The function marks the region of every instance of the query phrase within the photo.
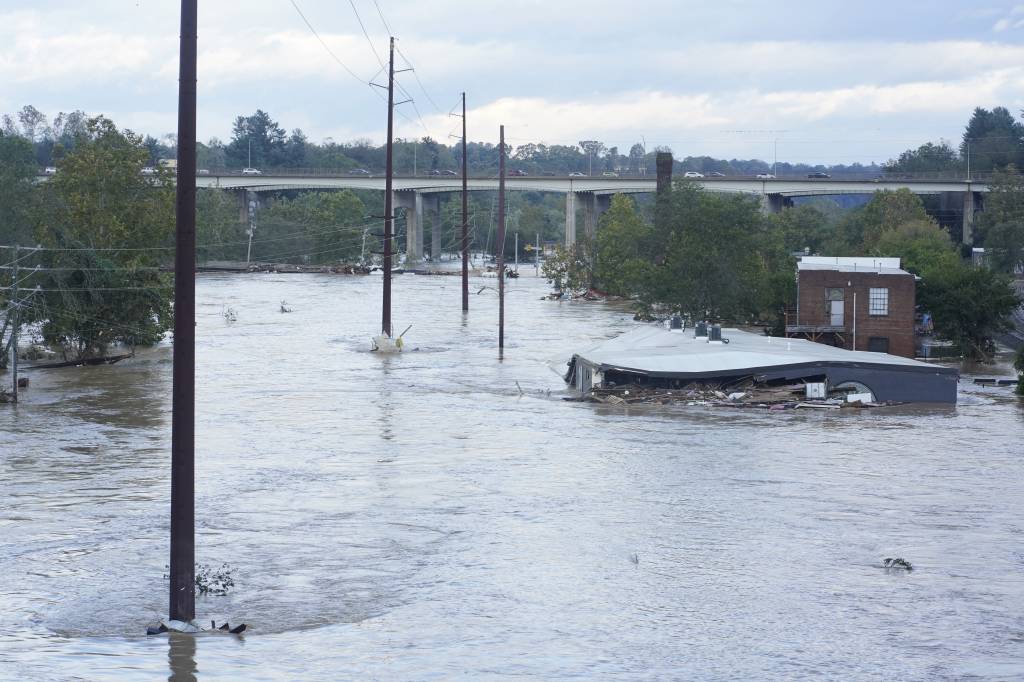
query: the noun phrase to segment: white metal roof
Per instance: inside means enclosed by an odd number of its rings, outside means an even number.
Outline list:
[[[722,329],[722,336],[730,341],[720,344],[707,342],[704,337],[695,338],[693,329],[672,332],[659,325],[640,326],[614,338],[599,343],[577,354],[582,359],[596,366],[602,365],[651,373],[705,374],[718,372],[731,373],[745,369],[766,368],[817,362],[854,363],[907,367],[935,370],[934,366],[908,358],[881,353],[862,351],[851,351],[806,340],[764,336],[729,328]]]
[[[803,256],[798,263],[798,270],[825,270],[845,272],[872,272],[880,274],[909,275],[907,271],[901,269],[900,258],[890,257],[839,257]]]

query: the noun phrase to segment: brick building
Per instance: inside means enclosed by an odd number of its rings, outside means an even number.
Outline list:
[[[914,322],[915,318],[915,276],[901,269],[900,258],[843,257],[805,257],[800,258],[797,274],[798,288],[797,307],[786,315],[786,336],[807,339],[852,350],[882,352],[913,358],[915,354]]]

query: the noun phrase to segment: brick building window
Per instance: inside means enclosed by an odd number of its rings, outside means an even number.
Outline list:
[[[888,315],[888,296],[889,292],[888,288],[869,288],[869,314],[873,316],[884,316]]]

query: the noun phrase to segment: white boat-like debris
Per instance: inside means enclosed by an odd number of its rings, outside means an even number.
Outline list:
[[[935,365],[885,353],[847,350],[802,339],[772,337],[701,323],[694,329],[669,329],[654,325],[640,327],[575,354],[570,361],[565,380],[583,394],[633,387],[676,392],[675,396],[685,395],[688,387],[712,387],[725,398],[737,389],[767,389],[799,385],[804,389],[806,398],[868,404],[913,402],[955,404],[959,372],[954,368]]]

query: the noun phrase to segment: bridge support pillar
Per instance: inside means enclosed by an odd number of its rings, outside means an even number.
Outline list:
[[[415,264],[422,260],[423,250],[423,203],[422,196],[419,192],[411,191],[394,191],[393,196],[393,204],[395,208],[401,208],[405,209],[406,231],[406,265]]]
[[[575,192],[569,191],[566,195],[565,230],[565,243],[566,247],[572,247],[576,241],[576,203],[577,197]]]
[[[244,225],[248,225],[249,219],[249,210],[250,192],[246,189],[241,189],[234,192],[238,198],[239,206],[239,222]],[[255,193],[251,199],[255,199]]]
[[[440,211],[440,194],[436,193],[432,193],[423,195],[424,210],[430,216],[431,234],[431,258],[435,263],[439,261],[441,257],[442,245],[441,220]]]
[[[610,209],[613,194],[602,194],[600,195],[596,195],[596,200],[595,204],[596,208],[595,225],[599,224],[601,216]]]
[[[963,193],[962,243],[965,245],[973,245],[973,228],[976,206],[975,195],[973,191],[967,191]]]
[[[787,204],[787,198],[781,194],[773,193],[767,193],[762,195],[761,204],[763,214],[775,214],[780,213]],[[788,205],[793,205],[790,200]]]

